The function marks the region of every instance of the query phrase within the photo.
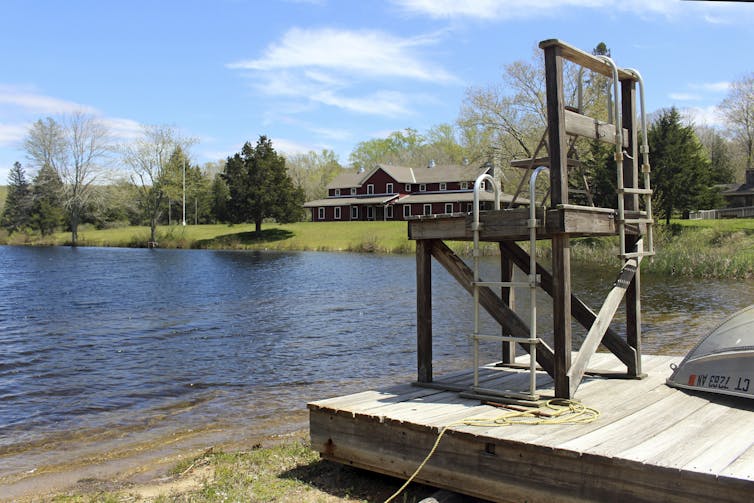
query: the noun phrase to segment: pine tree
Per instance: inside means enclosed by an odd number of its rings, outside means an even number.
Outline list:
[[[233,223],[254,222],[256,232],[261,232],[262,221],[266,218],[273,218],[282,223],[300,220],[303,212],[304,193],[302,189],[295,186],[286,171],[285,159],[275,151],[270,140],[265,136],[261,136],[254,148],[248,141],[244,144],[242,151],[227,159],[223,177],[228,187],[230,196],[227,206],[229,220]]]
[[[686,213],[690,210],[708,206],[711,195],[711,181],[710,162],[695,134],[692,126],[682,126],[680,113],[674,107],[662,112],[658,119],[648,129],[652,166],[652,182],[655,193],[652,199],[657,201],[658,214],[668,223],[673,215],[678,212]]]
[[[64,189],[63,184],[59,176],[50,164],[44,164],[34,180],[32,191],[33,201],[31,215],[31,225],[35,230],[39,230],[43,236],[51,234],[64,223],[65,210],[62,203],[62,196]]]
[[[29,216],[32,203],[32,195],[30,186],[26,178],[24,170],[19,162],[15,162],[9,173],[9,180],[8,191],[3,211],[0,217],[0,225],[11,233],[20,231],[28,227],[30,222]]]

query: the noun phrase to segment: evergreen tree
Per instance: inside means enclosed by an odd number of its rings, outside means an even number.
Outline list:
[[[8,191],[3,211],[0,217],[0,225],[11,233],[19,231],[28,227],[30,222],[29,216],[32,204],[32,194],[30,186],[26,178],[24,169],[19,162],[15,162],[9,173],[8,186]]]
[[[669,110],[664,110],[648,130],[652,167],[652,183],[654,191],[653,201],[656,201],[657,214],[668,222],[675,212],[686,213],[690,210],[708,206],[714,194],[711,187],[710,163],[701,144],[696,137],[692,126],[684,126],[681,122],[681,117],[677,109],[673,107]]]
[[[40,231],[43,236],[51,234],[64,223],[65,210],[62,201],[62,195],[64,191],[64,187],[61,179],[53,167],[48,164],[44,164],[40,170],[34,180],[32,189],[33,201],[31,215],[31,227]]]
[[[300,220],[303,214],[304,191],[295,186],[286,171],[285,159],[276,153],[270,140],[265,136],[261,136],[254,148],[248,141],[244,144],[242,151],[227,159],[223,177],[228,187],[230,197],[227,204],[228,216],[231,223],[254,222],[256,232],[261,232],[262,221],[266,218],[273,218],[282,223]]]

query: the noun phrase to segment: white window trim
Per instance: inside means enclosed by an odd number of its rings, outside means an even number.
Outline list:
[[[341,207],[337,206],[335,207],[334,208],[334,219],[336,220],[340,220],[341,218]]]
[[[465,182],[460,182],[460,186],[461,190],[467,190],[468,188],[468,182],[467,182],[463,181]]]
[[[334,194],[336,197],[342,195],[340,194],[340,190],[341,189],[338,188],[334,189]]]
[[[368,184],[367,187],[367,194],[374,194],[374,184]]]
[[[441,182],[439,185],[439,190],[442,191],[446,191],[447,189],[447,183],[445,182]]]
[[[403,214],[404,218],[409,217],[410,217],[412,213],[410,204],[404,204],[403,207]]]
[[[391,205],[389,205],[385,207],[385,218],[388,219],[393,219],[393,206]]]
[[[355,205],[351,207],[351,219],[354,220],[358,220],[358,206]]]
[[[432,205],[430,204],[424,204],[423,207],[423,215],[431,215],[432,213]],[[429,211],[426,210],[429,209]]]
[[[411,185],[410,183],[406,183],[405,186],[405,191],[407,192],[411,192]]]
[[[446,214],[450,214],[453,213],[453,203],[446,203],[445,206],[445,212]]]
[[[394,192],[393,187],[393,183],[387,183],[386,186],[386,193],[388,193],[389,194]]]
[[[323,207],[319,207],[318,210],[318,220],[324,220],[325,218],[325,208]]]
[[[357,189],[355,188],[351,188],[350,191],[350,195],[356,195],[357,193]]]
[[[419,191],[421,192],[425,192],[426,190],[426,184],[420,184],[419,187]]]
[[[370,220],[374,220],[374,207],[372,206],[367,206],[367,219]]]

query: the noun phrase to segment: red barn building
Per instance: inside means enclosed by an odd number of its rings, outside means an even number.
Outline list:
[[[373,169],[341,174],[328,184],[328,198],[306,202],[304,207],[311,210],[313,221],[388,220],[404,220],[417,216],[472,212],[474,180],[482,173],[492,174],[493,168],[489,166],[480,167],[462,166],[440,166],[430,162],[427,167],[419,168],[385,165],[377,165]],[[489,203],[495,199],[492,192],[482,191],[479,200]]]

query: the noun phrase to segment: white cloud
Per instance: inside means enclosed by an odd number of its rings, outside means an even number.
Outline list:
[[[704,125],[714,127],[722,127],[726,124],[718,108],[714,106],[709,106],[707,107],[690,107],[682,109],[681,113],[693,123],[697,125]]]
[[[676,0],[488,0],[392,0],[392,2],[407,13],[426,16],[436,19],[445,19],[466,18],[488,20],[530,19],[540,17],[552,18],[570,10],[582,8],[599,9],[607,14],[613,14],[619,12],[629,12],[645,18],[649,15],[660,15],[668,19],[692,16],[712,24],[722,24],[741,23],[752,19],[752,10],[732,2],[680,2]]]
[[[690,84],[689,87],[693,89],[697,89],[706,91],[717,92],[727,92],[732,84],[727,81],[721,81],[719,82],[708,83],[696,84]]]
[[[77,112],[96,114],[97,110],[95,108],[77,103],[48,96],[11,86],[0,86],[0,105],[15,107],[31,113],[56,115]]]
[[[228,68],[246,70],[265,71],[287,69],[327,69],[342,73],[372,77],[389,77],[448,82],[457,80],[453,76],[443,69],[423,61],[415,52],[418,47],[429,43],[427,38],[401,38],[376,30],[351,31],[330,29],[307,29],[293,28],[287,32],[279,43],[269,46],[261,58],[236,62],[228,64]],[[333,77],[319,72],[320,80]]]
[[[23,140],[28,130],[29,125],[25,124],[0,124],[0,146],[9,147],[15,147]]]
[[[310,151],[316,151],[320,149],[315,146],[308,145],[292,140],[277,138],[273,140],[273,147],[278,153],[290,155],[299,154],[304,154]]]
[[[401,93],[385,91],[378,92],[371,95],[358,98],[351,98],[337,95],[330,91],[326,90],[311,96],[312,99],[323,104],[333,106],[353,112],[371,115],[376,115],[390,117],[407,116],[410,112],[407,106],[407,97]]]
[[[702,99],[700,95],[691,93],[675,92],[669,94],[669,98],[676,101],[698,101]]]

